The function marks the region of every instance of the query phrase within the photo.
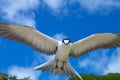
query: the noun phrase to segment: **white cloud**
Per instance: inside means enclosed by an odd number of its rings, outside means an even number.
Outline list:
[[[53,15],[61,14],[58,16],[65,15],[69,15],[69,13],[75,14],[74,13],[78,15],[78,14],[80,15],[83,13],[80,11],[85,11],[89,13],[94,13],[98,11],[105,13],[109,12],[116,9],[120,9],[120,0],[14,0],[16,1],[10,0],[1,0],[0,3],[0,13],[1,11],[0,16],[2,13],[2,16],[4,19],[9,21],[18,23],[26,25],[35,26],[35,22],[34,17],[35,16],[34,9],[35,11],[38,7],[39,6],[39,8],[43,8],[44,7],[44,9],[49,11],[50,9],[50,13],[55,14]],[[42,3],[40,4],[45,6],[40,6],[39,5],[40,3]],[[79,6],[76,6],[77,5]]]
[[[106,74],[110,72],[115,73],[116,72],[120,73],[119,66],[120,68],[120,63],[119,65],[120,59],[120,48],[118,48],[113,52],[111,53],[111,50],[99,50],[91,53],[86,57],[78,62],[79,66],[80,67],[86,69],[87,70],[88,68],[90,72],[91,69],[91,71],[95,71],[96,73],[96,70],[98,74],[99,73]],[[113,54],[111,55],[107,56],[109,55],[108,54]]]
[[[62,77],[58,75],[53,75],[53,73],[50,77],[49,75],[49,80],[69,80],[69,79],[68,75],[67,77],[63,76],[65,77]]]
[[[108,50],[98,50],[100,51],[96,51],[92,52],[86,57],[82,60],[79,61],[79,66],[82,68],[86,68],[87,70],[88,67],[92,69],[94,69],[94,71],[100,71],[104,69],[104,67],[108,61],[109,60],[109,56],[108,58],[107,53],[110,51]]]
[[[33,26],[35,27],[35,23],[34,16],[35,16],[34,11],[38,6],[40,2],[39,0],[13,0],[15,1],[11,0],[6,0],[8,1],[2,0],[0,3],[0,8],[1,14],[3,19],[9,21],[10,22],[14,22],[14,23],[26,25]]]
[[[13,76],[17,76],[18,79],[22,79],[23,78],[28,77],[33,80],[38,80],[38,78],[40,74],[40,72],[37,72],[32,69],[33,68],[28,68],[22,67],[14,66],[10,68],[9,67],[8,74],[9,74]]]
[[[47,4],[48,7],[54,11],[57,12],[62,8],[63,8],[65,1],[63,0],[44,0],[44,3]]]
[[[54,12],[52,13],[56,12],[54,13],[60,13],[61,15],[65,15],[69,13],[74,13],[79,14],[77,13],[82,14],[81,11],[81,10],[85,11],[89,13],[96,13],[97,11],[105,13],[109,13],[111,11],[115,9],[120,9],[120,0],[44,0],[44,3],[47,4],[48,8]],[[79,5],[77,9],[75,7],[74,9],[75,5]]]
[[[64,34],[60,33],[61,34],[57,34],[52,37],[57,40],[62,40],[62,39],[67,37],[64,35]]]
[[[33,64],[34,65],[32,66],[37,65],[41,63],[49,61],[53,59],[54,59],[55,55],[51,55],[51,56],[46,55],[43,53],[42,53],[35,51],[34,54],[34,60],[35,60]]]
[[[120,0],[78,0],[80,4],[82,7],[83,8],[87,9],[89,13],[90,12],[95,12],[101,10],[103,11],[104,10],[108,11],[114,8],[120,8]]]
[[[111,61],[107,66],[105,70],[104,68],[104,74],[108,73],[112,73],[110,72],[115,73],[120,73],[120,68],[119,70],[120,66],[120,48],[119,48],[113,53],[115,54],[117,54],[112,56],[110,61]]]

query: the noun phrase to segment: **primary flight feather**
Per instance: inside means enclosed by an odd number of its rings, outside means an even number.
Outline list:
[[[70,65],[67,60],[68,57],[79,57],[93,50],[96,50],[102,48],[108,48],[119,47],[120,45],[120,34],[106,33],[102,33],[94,34],[88,37],[73,43],[72,43],[69,41],[71,40],[66,38],[61,41],[58,41],[36,30],[28,26],[17,25],[13,24],[4,23],[0,23],[0,36],[3,36],[5,38],[9,38],[7,39],[13,40],[15,41],[24,43],[30,46],[34,49],[47,55],[51,55],[56,54],[55,59],[52,60],[46,63],[36,67],[34,69],[45,71],[51,72],[56,74],[65,75],[65,74],[69,76],[75,76],[79,77],[80,80],[84,80],[81,77]]]

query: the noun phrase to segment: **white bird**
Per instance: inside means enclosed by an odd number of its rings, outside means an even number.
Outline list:
[[[73,43],[70,42],[70,39],[64,39],[61,41],[60,42],[32,28],[27,26],[17,25],[5,23],[0,23],[0,36],[3,36],[5,38],[9,38],[7,39],[13,40],[15,41],[24,43],[30,46],[36,50],[43,53],[47,55],[51,55],[55,54],[56,55],[54,59],[46,63],[36,67],[34,69],[45,71],[46,71],[57,74],[64,75],[72,76],[76,76],[80,78],[80,80],[83,80],[81,76],[76,72],[68,62],[68,57],[79,57],[93,50],[96,50],[102,48],[110,48],[119,47],[120,45],[120,34],[106,33],[102,33],[94,34],[88,37]]]

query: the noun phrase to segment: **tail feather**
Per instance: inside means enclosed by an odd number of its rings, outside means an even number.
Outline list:
[[[56,62],[55,64],[54,60],[47,62],[34,68],[34,69],[39,70],[51,72],[53,71],[55,66],[56,66]]]
[[[82,78],[74,69],[68,62],[64,69],[65,74],[69,76],[69,75],[72,76],[77,76],[80,80],[84,80]]]
[[[63,75],[72,76],[76,76],[81,80],[83,80],[81,76],[74,70],[70,64],[66,62],[66,64],[65,62],[62,68],[56,68],[57,63],[56,62],[55,58],[54,60],[52,60],[48,62],[34,68],[35,69],[39,70],[46,71],[56,74]]]

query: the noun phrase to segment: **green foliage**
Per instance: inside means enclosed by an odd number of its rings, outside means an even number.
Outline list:
[[[4,73],[0,73],[0,80],[8,80],[8,75]]]
[[[85,80],[120,80],[120,74],[116,73],[110,73],[106,75],[96,75],[98,76],[91,74],[81,74],[81,77]],[[79,78],[75,77],[73,77],[68,80],[79,80]]]
[[[81,74],[82,78],[85,80],[120,80],[120,74],[118,73],[110,73],[106,75],[100,75],[86,74]],[[12,80],[32,80],[28,77],[26,77],[22,79],[17,79],[17,76],[8,76],[8,74],[4,73],[0,73],[0,80],[9,80],[7,79]],[[79,78],[75,77],[73,77],[68,80],[79,80]]]
[[[0,80],[9,80],[7,79],[12,80],[32,80],[28,77],[26,77],[22,79],[18,79],[17,76],[10,76],[12,75],[8,76],[8,74],[4,73],[0,73]]]
[[[30,78],[28,77],[23,78],[25,79],[20,79],[23,80],[30,80]]]

